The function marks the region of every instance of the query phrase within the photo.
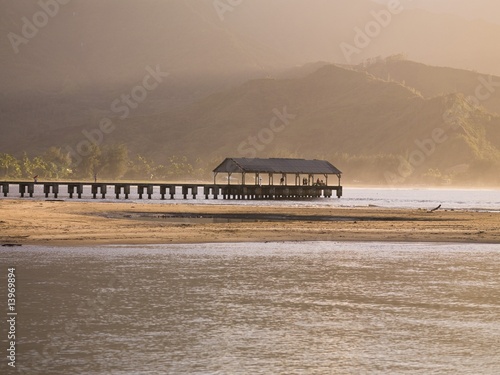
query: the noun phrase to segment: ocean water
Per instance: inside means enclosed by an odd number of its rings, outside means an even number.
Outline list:
[[[140,202],[155,204],[197,204],[218,205],[222,204],[243,205],[282,206],[305,207],[318,207],[322,206],[337,207],[361,207],[374,206],[390,208],[422,208],[427,209],[434,208],[441,204],[444,209],[491,211],[500,211],[500,190],[486,189],[481,190],[453,189],[406,189],[384,188],[353,188],[344,186],[343,196],[340,200],[336,198],[288,201],[270,201],[264,200],[260,201],[213,200],[211,195],[209,200],[206,200],[201,189],[196,199],[183,200],[182,192],[178,188],[174,200],[168,199],[162,202],[158,187],[156,188],[152,200],[144,199]],[[90,187],[86,187],[82,201],[116,202],[115,196],[111,190],[104,200],[99,197],[95,200],[91,199]],[[34,199],[44,200],[43,187],[37,184]],[[139,202],[137,192],[132,187],[132,193],[128,202]],[[19,197],[16,186],[11,186],[11,191],[8,198],[15,198]],[[64,186],[57,199],[70,200]],[[125,201],[122,193],[120,201]],[[52,193],[48,199],[53,199]]]
[[[220,244],[133,246],[110,246],[95,248],[56,248],[42,247],[0,248],[0,306],[5,315],[7,266],[16,267],[17,311],[17,373],[36,374],[424,374],[500,374],[500,246],[463,244],[288,242],[257,244]],[[16,373],[7,367],[6,357],[0,358],[0,374]],[[6,326],[1,325],[1,350],[6,353]]]

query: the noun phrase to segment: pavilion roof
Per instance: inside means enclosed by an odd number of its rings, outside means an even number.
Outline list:
[[[262,173],[285,174],[329,174],[340,175],[342,172],[330,163],[328,161],[320,160],[293,159],[283,158],[272,158],[268,159],[254,158],[226,158],[219,166],[215,168],[213,172],[218,173]]]

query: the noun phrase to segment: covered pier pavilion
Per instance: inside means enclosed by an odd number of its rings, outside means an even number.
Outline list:
[[[277,199],[331,197],[334,190],[338,198],[342,196],[341,176],[342,172],[326,160],[317,160],[274,158],[266,159],[256,158],[226,158],[214,171],[214,185],[219,185],[217,179],[221,174],[225,175],[227,188],[222,190],[228,195],[238,199]],[[335,184],[331,184],[332,178],[336,178]]]

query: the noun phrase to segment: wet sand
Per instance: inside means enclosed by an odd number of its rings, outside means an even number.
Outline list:
[[[172,204],[145,204],[129,202],[120,203],[63,201],[19,200],[0,200],[0,244],[50,245],[57,246],[86,246],[108,244],[152,244],[175,243],[295,241],[394,241],[500,243],[500,213],[439,210],[435,212],[413,209],[388,209],[373,207],[349,208],[309,208],[218,205]]]

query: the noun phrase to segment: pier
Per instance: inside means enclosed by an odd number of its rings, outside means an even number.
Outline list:
[[[136,194],[139,199],[152,199],[155,194],[159,196],[161,200],[170,199],[175,199],[176,195],[184,199],[196,199],[198,195],[203,195],[205,199],[246,200],[300,199],[342,197],[342,186],[310,186],[250,185],[206,184],[186,184],[138,183],[104,182],[95,183],[87,182],[38,182],[12,181],[2,181],[0,185],[0,193],[3,197],[7,197],[19,194],[20,198],[34,198],[36,190],[46,198],[61,198],[61,197],[82,199],[85,191],[90,199],[130,199],[131,194]],[[43,188],[34,189],[38,186]]]
[[[340,182],[342,172],[327,161],[319,160],[291,159],[275,158],[271,159],[227,158],[214,170],[214,184],[170,183],[114,182],[74,182],[35,181],[31,182],[21,181],[6,181],[0,182],[0,194],[7,198],[11,189],[18,190],[21,198],[28,196],[33,199],[35,192],[41,192],[34,186],[42,186],[45,198],[52,196],[57,199],[62,194],[66,194],[71,199],[90,195],[94,199],[101,198],[130,199],[131,194],[136,193],[139,199],[153,199],[153,196],[160,196],[162,201],[168,198],[175,199],[176,194],[184,199],[195,199],[202,193],[205,199],[244,200],[305,199],[341,197],[343,192]],[[338,184],[334,186],[329,185],[329,179],[332,175],[338,177]],[[227,174],[224,183],[217,182],[217,177],[221,174]],[[253,181],[248,177],[253,176]]]

